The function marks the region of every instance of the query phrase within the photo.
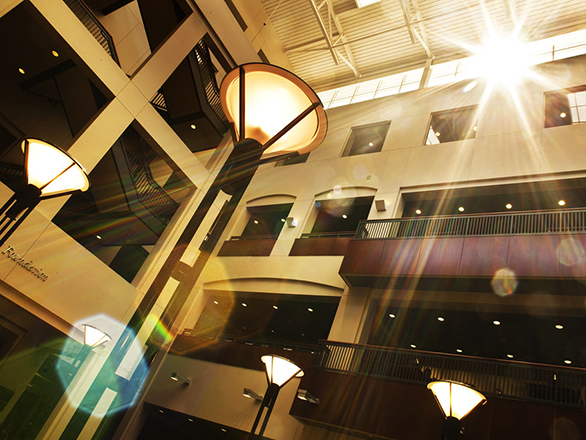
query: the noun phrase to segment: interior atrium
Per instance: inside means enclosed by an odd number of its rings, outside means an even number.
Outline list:
[[[586,431],[586,1],[569,0],[0,0],[0,200],[0,381],[0,440],[142,439],[209,440],[418,440],[432,438],[580,440]],[[464,415],[451,407],[461,386],[478,398]],[[78,171],[78,187],[60,188],[56,183]],[[38,184],[34,172],[48,175],[58,156],[64,167]],[[434,385],[438,382],[450,390],[448,410]],[[37,151],[49,151],[35,163]]]

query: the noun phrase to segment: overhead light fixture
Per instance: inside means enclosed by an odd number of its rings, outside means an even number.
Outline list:
[[[571,360],[566,360],[568,359],[564,360],[564,363],[569,365],[570,364],[572,363]]]
[[[472,410],[486,402],[486,397],[471,387],[457,382],[449,381],[432,381],[426,387],[431,390],[446,420],[444,426],[442,439],[449,440],[453,440],[462,438],[462,431],[461,420],[469,414]]]
[[[28,185],[17,191],[0,209],[0,229],[0,245],[4,243],[7,239],[20,225],[41,200],[71,194],[77,191],[86,191],[89,187],[89,182],[87,174],[81,165],[65,152],[57,147],[42,140],[29,138],[22,142],[21,147],[24,153],[24,167]]]
[[[439,320],[437,321],[444,322],[445,320],[446,319],[440,316],[437,318]]]
[[[248,388],[244,388],[243,393],[243,394],[245,397],[254,399],[256,401],[262,401],[264,397],[258,394],[254,391]]]
[[[461,212],[464,212],[465,210],[465,208],[461,206],[457,209]]]
[[[419,215],[423,212],[419,209],[418,209],[414,212],[418,215]]]
[[[505,205],[506,209],[512,209],[512,204],[509,203]]]
[[[320,400],[312,395],[309,391],[303,389],[299,389],[297,393],[297,397],[301,400],[307,401],[313,404],[319,404]]]
[[[563,325],[559,324],[555,325],[556,330],[557,329],[560,330],[564,328]]]
[[[84,330],[84,345],[93,348],[97,347],[106,343],[110,341],[111,337],[107,334],[96,327],[92,325],[88,324],[83,324]]]
[[[25,70],[22,68],[20,68],[18,69],[19,73],[24,75],[25,74]]]
[[[566,203],[565,200],[559,200],[558,203],[559,206],[565,206]]]
[[[501,322],[497,320],[495,320],[494,319],[493,324],[497,326],[501,324]]]
[[[190,385],[191,381],[189,380],[191,379],[185,378],[178,373],[176,372],[172,372],[170,379],[174,381],[181,382],[185,386]]]
[[[260,360],[265,364],[265,369],[268,386],[264,397],[249,435],[248,440],[253,440],[258,438],[262,438],[280,389],[296,377],[302,377],[304,374],[303,370],[290,360],[277,355],[263,355]],[[267,409],[266,414],[258,435],[255,434],[265,408]]]
[[[51,50],[53,51],[51,52],[54,57],[59,57],[59,53],[55,50]]]
[[[286,220],[287,226],[290,227],[296,227],[298,224],[298,220],[292,217],[287,217]]]

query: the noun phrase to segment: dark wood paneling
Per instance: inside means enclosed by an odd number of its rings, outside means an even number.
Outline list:
[[[460,265],[459,274],[463,276],[485,276],[492,277],[497,270],[507,267],[509,242],[509,236],[493,236],[489,237],[465,237]]]
[[[340,269],[340,274],[355,274],[374,275],[377,273],[377,269],[381,255],[386,240],[354,240],[351,241],[347,252]]]
[[[415,273],[419,259],[419,255],[421,247],[422,240],[414,239],[408,239],[404,240],[385,240],[383,249],[377,270],[377,274],[384,275],[389,275],[410,274]]]
[[[321,237],[319,238],[310,238],[310,240],[314,240],[315,242],[313,249],[313,255],[331,255],[331,251],[335,241],[336,237]]]
[[[421,248],[419,262],[417,269],[417,274],[428,276],[451,276],[458,274],[462,252],[464,238],[459,237],[457,238],[442,238],[424,239]]]
[[[557,277],[560,275],[558,254],[559,236],[555,235],[534,235],[530,236],[511,236],[510,239],[508,259],[508,268],[512,270],[518,277]]]
[[[345,255],[352,237],[310,237],[308,238],[304,238],[296,239],[292,248],[289,254],[291,256],[320,256]]]
[[[559,253],[558,251],[560,265],[560,275],[563,277],[584,277],[586,274],[586,234],[576,234],[572,235],[560,235]]]
[[[296,399],[293,403],[290,413],[295,417],[316,424],[333,426],[398,440],[439,439],[444,419],[432,393],[423,385],[409,384],[361,376],[354,376],[308,369],[301,381],[299,388],[306,389],[321,400],[318,406]],[[579,440],[586,431],[586,412],[572,409],[497,397],[487,396],[488,402],[474,411],[461,422],[466,431],[466,438],[478,440],[563,439]]]
[[[256,240],[242,240],[226,241],[223,245],[218,254],[218,256],[269,256],[276,242],[276,239],[258,239]]]
[[[335,255],[340,256],[345,255],[348,249],[350,242],[352,239],[352,237],[336,237],[334,244],[331,250],[331,254],[329,255]]]
[[[301,239],[296,239],[288,256],[302,256],[313,255],[313,248],[315,244],[315,240],[311,238],[299,238]]]

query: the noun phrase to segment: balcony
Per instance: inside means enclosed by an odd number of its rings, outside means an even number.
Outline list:
[[[277,238],[276,236],[234,236],[223,244],[217,256],[270,256],[272,250],[276,242]]]
[[[292,415],[308,423],[324,426],[335,426],[341,429],[401,440],[439,437],[443,419],[431,393],[425,387],[433,379],[458,381],[473,385],[488,398],[488,402],[465,419],[466,434],[468,438],[483,439],[544,438],[560,418],[564,418],[581,433],[586,427],[585,409],[586,371],[579,369],[482,358],[325,341],[320,340],[310,368],[299,385],[321,400],[317,406],[296,399],[291,410]]]
[[[322,256],[340,256],[345,255],[354,232],[342,232],[338,233],[315,233],[303,234],[300,238],[296,239],[292,248],[289,254],[291,256],[309,256],[313,255]]]
[[[586,209],[522,212],[507,214],[472,215],[363,221],[359,225],[354,238],[350,243],[339,273],[349,285],[379,287],[394,277],[420,277],[482,279],[491,279],[499,269],[508,268],[519,278],[575,279],[583,276],[586,260]]]

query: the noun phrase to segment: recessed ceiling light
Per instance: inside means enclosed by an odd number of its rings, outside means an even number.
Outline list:
[[[465,208],[461,206],[457,209],[461,212],[464,212]]]
[[[370,143],[368,144],[371,148],[374,144],[371,142],[369,142]]]
[[[281,218],[281,222],[285,222],[286,220],[283,218]]]
[[[423,212],[419,209],[418,209],[414,212],[418,215],[419,215]]]
[[[25,73],[24,69],[22,68],[20,68],[18,69],[19,73],[20,73],[24,75]]]
[[[477,131],[477,126],[474,126],[473,129],[475,131]]]
[[[497,326],[501,324],[501,322],[497,320],[495,320],[494,319],[493,324]]]
[[[159,409],[160,414],[161,413],[163,413],[165,412],[161,409]]]
[[[395,318],[396,316],[396,315],[391,313],[390,315],[389,313],[389,317],[391,318]]]
[[[572,363],[571,360],[566,359],[565,361],[564,359],[564,363],[567,364],[571,364]]]
[[[415,344],[411,344],[410,347],[412,348],[416,348],[416,345]]]
[[[243,307],[247,307],[247,304],[243,302],[242,305]]]
[[[196,125],[195,124],[191,124],[190,127],[191,129],[195,130],[196,129]]]
[[[217,304],[215,305],[219,304],[217,300],[212,301],[215,303],[213,304]]]
[[[512,208],[512,204],[509,203],[505,205],[506,209],[511,209]]]
[[[511,359],[514,357],[512,354],[507,354],[507,357]]]
[[[226,429],[222,428],[221,431],[223,432],[227,432]]]
[[[346,219],[348,217],[346,216],[348,215],[344,214],[343,213],[342,218]]]
[[[440,136],[440,132],[435,132],[435,135],[439,137]]]
[[[562,112],[561,114],[560,112],[560,117],[563,118],[564,118],[568,115],[564,112]]]
[[[99,241],[100,240],[103,238],[99,235],[96,235],[96,237]]]
[[[557,329],[560,330],[564,328],[563,325],[559,324],[555,325],[556,330]]]
[[[189,423],[190,422],[193,422],[194,420],[190,418],[188,418]]]
[[[256,219],[252,221],[256,224],[260,223],[258,221],[258,220],[257,221]]]
[[[559,206],[563,206],[567,203],[563,200],[559,200],[558,203]]]
[[[457,354],[458,353],[462,353],[464,351],[461,349],[456,349]]]
[[[278,309],[278,306],[274,305],[273,306],[273,307],[275,310]]]
[[[439,320],[437,321],[443,322],[446,320],[442,317],[440,315],[437,319]]]
[[[59,53],[55,50],[51,50],[53,51],[51,52],[54,57],[59,57]]]
[[[311,312],[315,311],[311,308],[306,309],[310,312]]]

